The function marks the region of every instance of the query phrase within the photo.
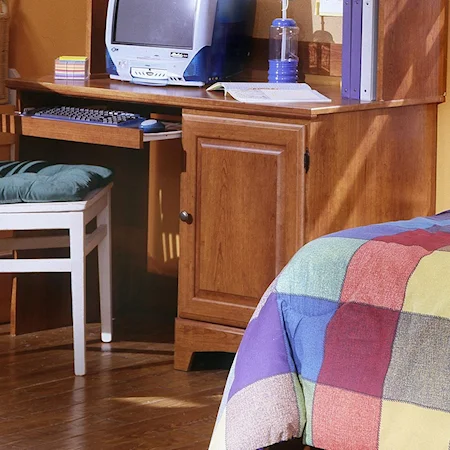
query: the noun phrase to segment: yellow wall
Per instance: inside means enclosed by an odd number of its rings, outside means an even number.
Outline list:
[[[38,76],[47,75],[53,72],[54,59],[58,56],[66,54],[84,55],[85,49],[86,0],[10,0],[11,10],[10,49],[10,67],[16,68],[22,76]]]
[[[437,167],[437,199],[436,210],[439,212],[450,208],[450,131],[450,100],[446,100],[448,101],[438,107],[438,144]],[[450,56],[447,60],[447,93],[449,92],[450,80]],[[450,51],[450,32],[448,38],[448,47]]]

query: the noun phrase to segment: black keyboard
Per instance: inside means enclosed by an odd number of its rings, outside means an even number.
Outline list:
[[[107,125],[114,126],[137,126],[145,119],[140,115],[123,111],[117,111],[87,107],[57,106],[55,107],[29,108],[24,110],[24,115],[40,118],[52,119],[69,121],[81,123],[86,123]]]

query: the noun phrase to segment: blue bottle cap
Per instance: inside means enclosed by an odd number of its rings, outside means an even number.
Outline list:
[[[273,19],[272,26],[277,27],[296,27],[297,25],[294,19],[289,18],[285,19],[279,18]]]

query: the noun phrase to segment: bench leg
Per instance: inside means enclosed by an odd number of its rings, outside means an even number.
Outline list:
[[[73,214],[73,220],[70,229],[70,245],[71,271],[72,306],[73,326],[74,352],[74,365],[75,375],[85,375],[86,371],[86,337],[85,333],[86,323],[86,280],[85,257],[85,227],[82,213]]]
[[[111,262],[111,239],[110,216],[110,192],[108,192],[108,200],[106,208],[97,216],[97,226],[106,225],[107,233],[104,239],[98,244],[98,257],[99,279],[100,301],[101,325],[101,340],[104,342],[111,342],[112,338],[112,285]]]

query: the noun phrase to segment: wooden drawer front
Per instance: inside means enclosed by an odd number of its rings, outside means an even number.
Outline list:
[[[179,317],[193,318],[223,324],[245,327],[258,301],[266,288],[303,242],[303,227],[304,183],[303,155],[305,146],[304,125],[291,125],[186,114],[183,118],[184,129],[183,142],[187,157],[186,173],[182,175],[181,209],[192,215],[192,224],[181,223]]]

